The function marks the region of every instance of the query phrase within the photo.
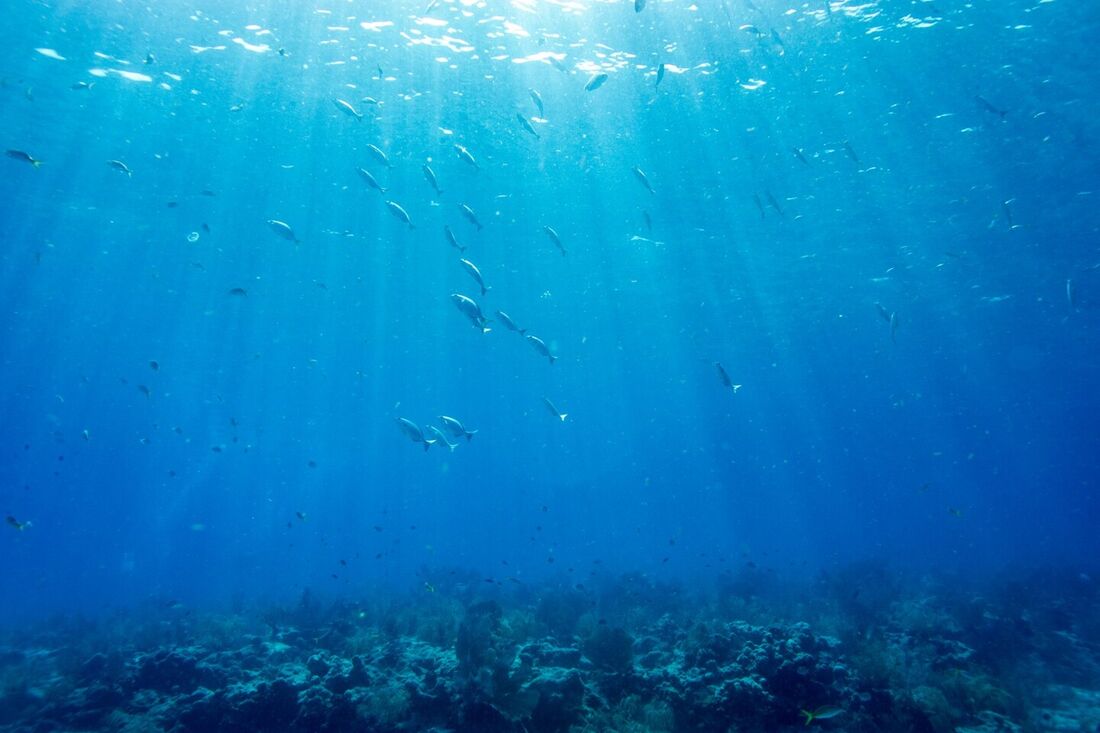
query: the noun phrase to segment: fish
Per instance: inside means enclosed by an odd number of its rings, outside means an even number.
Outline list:
[[[456,236],[448,225],[444,225],[444,231],[449,244],[460,251],[460,253],[465,251],[467,248],[459,243]]]
[[[367,147],[368,151],[383,165],[388,168],[392,168],[393,167],[389,160],[387,154],[378,147],[372,144],[368,144]]]
[[[652,220],[650,215],[648,211],[643,210],[643,217],[647,230],[652,231]]]
[[[496,314],[498,318],[508,330],[518,333],[522,335],[526,335],[526,329],[520,328],[509,315],[502,311],[498,310],[497,309]]]
[[[34,167],[39,168],[43,161],[36,159],[26,152],[20,150],[8,149],[6,152],[7,157],[28,163]]]
[[[159,371],[160,367],[159,362],[155,360],[152,360],[148,362],[149,367],[154,371]]]
[[[440,0],[431,0],[423,13],[425,16],[431,12],[434,8],[438,6]]]
[[[949,507],[948,512],[953,516],[960,519],[963,515],[963,510],[955,507]]]
[[[298,245],[300,242],[292,228],[285,222],[277,220],[267,220],[267,223],[272,230],[281,237]]]
[[[595,74],[589,79],[584,88],[588,93],[596,90],[603,86],[610,76],[603,72]]]
[[[132,178],[132,170],[123,162],[119,160],[109,160],[107,162],[109,166],[123,173]]]
[[[539,92],[533,88],[529,90],[529,94],[538,109],[540,118],[544,117],[544,105],[543,100]]]
[[[1076,310],[1077,308],[1076,289],[1073,280],[1067,278],[1065,285],[1065,289],[1067,302],[1071,310]]]
[[[843,147],[846,153],[850,159],[858,165],[861,165],[861,161],[859,157],[854,150],[848,141],[843,141]]]
[[[561,413],[550,400],[550,399],[544,396],[544,403],[550,412],[558,418],[563,422],[565,422],[568,416],[568,413]]]
[[[525,337],[532,346],[539,354],[548,358],[551,365],[556,361],[558,357],[552,354],[548,346],[543,340],[536,336],[532,335],[525,335]]]
[[[656,75],[656,79],[655,88],[659,87],[660,84],[664,78],[666,73],[666,66],[663,62],[658,64]]]
[[[5,520],[8,525],[21,532],[32,527],[32,523],[29,521],[19,521],[12,515],[7,515]]]
[[[810,164],[808,160],[801,149],[793,146],[792,151],[798,160],[802,162],[804,165],[809,166]]]
[[[94,82],[77,81],[70,88],[73,90],[90,90],[94,86]]]
[[[227,294],[234,296],[241,297],[247,296],[247,291],[243,288],[238,287],[234,287],[227,291]]]
[[[295,515],[299,520],[303,522],[307,521],[307,516],[305,512],[299,511],[295,511]]]
[[[144,63],[146,65],[151,65],[155,63],[156,59],[155,55],[150,51],[145,58]]]
[[[889,318],[889,322],[891,341],[896,343],[896,335],[899,325],[898,316],[896,312],[892,312]]]
[[[455,144],[454,147],[459,158],[476,169],[480,169],[474,157],[465,146]]]
[[[526,131],[533,135],[537,139],[541,138],[538,133],[527,118],[520,113],[516,112],[516,117]]]
[[[551,240],[560,250],[563,256],[567,254],[567,250],[565,249],[561,240],[556,230],[549,226],[544,226],[543,230]]]
[[[1007,110],[1003,110],[995,106],[981,95],[975,95],[975,100],[983,110],[996,115],[1003,120],[1004,120],[1008,112]]]
[[[735,395],[742,387],[742,385],[733,383],[728,373],[720,362],[713,362],[718,372],[722,385],[732,390]]]
[[[634,0],[634,9],[636,13],[640,13],[645,9],[646,5],[646,0]]]
[[[754,193],[753,196],[754,202],[760,213],[762,219],[766,218],[766,213],[760,198],[758,194]]]
[[[806,717],[805,725],[809,725],[813,720],[827,720],[841,715],[844,711],[842,708],[831,705],[824,705],[812,711],[801,710],[801,714]]]
[[[366,96],[361,99],[361,103],[374,105],[376,106],[380,106],[384,103],[370,96]]]
[[[482,296],[486,295],[490,288],[484,284],[484,281],[479,269],[473,263],[466,259],[460,259],[460,262],[464,268],[470,275],[478,285],[480,287]]]
[[[408,225],[410,229],[415,229],[415,225],[413,224],[409,215],[405,209],[401,205],[396,202],[388,199],[385,203],[391,213],[396,218],[400,221]]]
[[[877,311],[880,316],[884,321],[889,322],[891,317],[891,313],[880,303],[877,302],[874,304]]]
[[[337,109],[342,112],[357,119],[357,121],[362,121],[363,115],[356,110],[353,105],[345,100],[337,98],[333,100],[333,102]]]
[[[426,439],[418,425],[407,419],[398,417],[396,420],[403,434],[415,443],[422,443],[426,452],[436,441],[433,439]]]
[[[435,426],[430,424],[427,429],[437,436],[437,441],[442,443],[448,447],[451,453],[458,447],[458,443],[452,442],[448,440],[444,433]]]
[[[357,167],[356,170],[359,175],[367,184],[367,185],[383,194],[387,192],[387,188],[381,186],[371,173],[365,169]]]
[[[471,207],[466,204],[459,204],[460,209],[467,220],[474,225],[479,231],[483,229],[483,225],[479,221],[475,213]]]
[[[1012,213],[1010,206],[1015,202],[1015,199],[1010,199],[1002,202],[1002,213],[1010,231],[1019,227],[1014,224]]]
[[[462,294],[454,293],[450,297],[460,312],[466,316],[476,328],[480,329],[482,333],[488,334],[491,330],[487,325],[488,319],[484,317],[479,305],[472,299]]]
[[[465,437],[468,442],[479,430],[467,430],[464,426],[458,419],[448,416],[439,416],[440,420],[446,428],[456,437]]]
[[[646,175],[638,166],[634,166],[632,170],[635,176],[639,181],[651,194],[655,194],[655,191],[648,180]]]
[[[783,210],[780,206],[777,200],[772,193],[768,190],[765,194],[768,201],[770,205],[774,208],[781,218],[785,218],[785,214]]]
[[[426,164],[422,166],[422,171],[425,177],[435,192],[437,196],[441,196],[443,192],[439,187],[436,175],[432,168]]]

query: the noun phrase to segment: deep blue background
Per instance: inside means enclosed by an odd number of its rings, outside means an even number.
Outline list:
[[[34,526],[0,533],[5,619],[174,597],[190,602],[293,597],[307,586],[333,595],[415,587],[458,566],[495,578],[586,577],[597,567],[701,582],[748,560],[796,578],[861,559],[979,574],[1049,562],[1096,570],[1097,525],[1100,118],[1095,78],[1100,11],[1090,3],[957,2],[808,5],[655,2],[637,16],[629,3],[441,5],[429,14],[449,25],[422,25],[420,3],[238,4],[19,2],[0,29],[0,143],[46,161],[40,170],[11,159],[0,160],[0,510]],[[553,366],[499,324],[481,336],[448,301],[452,291],[476,296],[490,316],[499,307],[552,346],[561,359]],[[480,431],[454,453],[420,450],[397,431],[397,415],[425,424],[446,413]],[[442,236],[448,222],[493,289],[482,299]],[[368,166],[418,226],[404,228],[354,172]],[[547,101],[537,141],[514,118],[536,115],[528,87]],[[519,58],[543,51],[565,53],[568,72]],[[93,67],[151,74],[152,83],[88,75]],[[429,160],[445,190],[437,205],[419,167]],[[279,240],[265,220],[290,221],[302,244]],[[487,226],[479,234],[459,215],[458,202],[470,203]],[[334,108],[334,97],[351,99],[367,116],[359,123]],[[395,166],[387,173],[367,153],[368,142],[387,150]],[[596,64],[612,75],[601,90],[582,90]],[[724,391],[712,362],[721,361],[743,390]],[[421,42],[443,34],[469,43],[467,52]],[[896,344],[874,303],[898,313]],[[570,254],[563,258],[540,228],[557,228]],[[463,143],[480,161],[475,172],[453,153]],[[249,53],[233,37],[288,51]],[[545,395],[571,417],[562,425],[543,406]],[[658,193],[646,193],[630,170],[642,167]],[[771,191],[786,214],[755,207]],[[653,92],[658,62],[677,65]],[[1003,120],[976,101],[979,95],[1007,112]],[[132,179],[107,166],[107,159],[125,160]],[[1077,309],[1066,303],[1066,279],[1074,281]],[[392,20],[376,33],[359,23]],[[65,62],[34,52],[53,47]]]

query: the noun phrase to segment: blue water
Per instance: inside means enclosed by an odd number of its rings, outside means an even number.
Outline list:
[[[597,572],[632,572],[699,585],[746,561],[795,580],[864,560],[973,576],[1051,564],[1096,573],[1098,550],[1098,146],[1097,7],[1075,2],[831,2],[656,2],[636,14],[628,3],[470,2],[318,3],[18,2],[0,30],[0,143],[44,162],[3,159],[0,180],[0,512],[30,526],[0,532],[1,621],[75,610],[92,614],[158,597],[211,605],[233,598],[293,599],[308,587],[332,599],[422,586],[457,568],[494,580],[582,582]],[[424,426],[452,414],[478,433],[453,451],[411,443],[394,422],[400,416]],[[450,302],[452,292],[472,296],[493,321],[483,335]],[[553,366],[495,317],[502,309],[560,357]],[[529,88],[546,100],[536,140],[515,117],[538,117]],[[491,289],[484,298],[457,260],[476,262]],[[390,190],[383,196],[364,185],[354,168],[366,167]],[[289,222],[301,243],[279,238],[268,219]],[[390,215],[387,198],[409,211],[415,230]],[[479,232],[461,216],[460,202],[473,207],[485,228]],[[462,256],[443,238],[447,224],[468,249]],[[541,227],[556,228],[569,254],[560,254]],[[443,193],[436,197],[420,169],[433,167]],[[721,362],[740,390],[724,388],[713,362]],[[595,71],[610,74],[601,89],[583,89]],[[336,109],[336,98],[352,102],[362,122]],[[388,152],[388,171],[368,152],[368,143]],[[479,168],[460,160],[454,145],[467,146]],[[656,193],[650,194],[631,172],[643,169]],[[570,416],[556,420],[543,398]]]

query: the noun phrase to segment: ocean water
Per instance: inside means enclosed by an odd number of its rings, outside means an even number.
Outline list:
[[[0,307],[0,574],[0,730],[780,730],[811,725],[841,730],[1092,730],[1100,723],[1100,389],[1100,214],[1100,97],[1095,90],[1100,8],[1074,0],[658,1],[221,2],[11,2],[0,35]],[[487,320],[476,325],[454,302],[454,293],[474,299]],[[397,420],[412,420],[434,444],[410,441]],[[444,430],[444,414],[475,431],[468,440]],[[774,664],[747,665],[746,648]]]

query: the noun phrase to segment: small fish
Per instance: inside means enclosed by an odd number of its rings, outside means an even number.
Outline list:
[[[447,438],[443,432],[433,425],[429,425],[428,428],[433,434],[437,436],[437,440],[447,446],[452,453],[458,447],[458,443],[452,442]]]
[[[770,191],[766,191],[766,197],[769,203],[772,207],[779,214],[781,218],[785,218],[785,214],[783,210],[780,206],[777,200],[774,196]]]
[[[422,172],[435,192],[437,196],[441,196],[443,193],[439,187],[436,175],[432,168],[426,164],[422,166]]]
[[[81,436],[84,441],[90,441],[90,431],[89,429],[85,429],[81,431]]]
[[[337,98],[332,101],[338,110],[356,119],[361,122],[364,116],[356,110],[352,104],[342,99]]]
[[[152,360],[148,363],[150,368],[154,371],[159,371],[160,366],[159,364],[156,360]]]
[[[963,516],[963,512],[960,508],[950,507],[948,510],[949,514],[957,518],[961,518]]]
[[[450,245],[460,251],[460,253],[465,251],[467,248],[459,243],[456,236],[448,225],[444,225],[444,231],[447,239]]]
[[[482,296],[486,295],[490,288],[484,284],[484,281],[479,269],[473,263],[466,259],[460,259],[460,262],[464,268],[470,275],[478,285],[480,287]]]
[[[586,84],[584,88],[586,92],[591,92],[600,88],[609,78],[608,74],[600,72],[593,75]]]
[[[464,314],[471,322],[474,326],[486,334],[492,330],[487,326],[488,320],[484,316],[478,304],[472,299],[462,294],[454,293],[450,297],[460,312]]]
[[[533,135],[537,139],[541,139],[538,133],[527,118],[520,113],[516,112],[516,117],[526,131]]]
[[[440,0],[431,0],[423,13],[425,16],[431,12],[434,8],[438,6]]]
[[[483,225],[479,221],[475,213],[471,207],[466,204],[459,204],[460,209],[467,220],[474,225],[479,231],[483,229]]]
[[[94,86],[94,82],[89,83],[84,81],[78,81],[70,87],[73,90],[90,90]]]
[[[551,365],[556,361],[558,357],[552,354],[548,346],[543,340],[536,336],[532,335],[525,335],[525,337],[532,346],[539,354],[548,358]]]
[[[529,89],[529,94],[538,109],[540,118],[544,117],[544,104],[541,96],[538,91],[532,88],[533,89]]]
[[[281,237],[296,244],[300,243],[293,230],[287,223],[277,220],[267,220],[267,223],[272,230]]]
[[[369,171],[363,168],[358,168],[357,166],[356,170],[359,175],[367,184],[367,185],[383,194],[389,189],[381,186]]]
[[[567,253],[567,252],[556,230],[549,226],[544,226],[543,230],[555,245],[561,252],[564,257]]]
[[[436,441],[433,439],[425,439],[421,429],[413,422],[405,418],[395,418],[401,430],[412,442],[423,444],[426,452]]]
[[[638,166],[634,166],[632,170],[635,176],[639,181],[651,194],[655,194],[655,191],[648,180],[646,175]]]
[[[544,397],[544,402],[549,411],[563,422],[565,422],[568,416],[568,413],[561,413],[547,397]]]
[[[647,230],[652,231],[652,220],[650,215],[648,211],[643,210],[643,217]]]
[[[361,103],[368,104],[376,106],[381,106],[382,102],[370,96],[366,96],[361,99]]]
[[[975,95],[975,100],[983,110],[996,115],[1003,120],[1004,120],[1008,112],[1007,110],[999,109],[981,95]]]
[[[1072,279],[1066,279],[1065,289],[1067,302],[1071,310],[1077,310],[1077,302],[1075,285]]]
[[[123,173],[132,178],[132,170],[123,162],[119,160],[109,160],[107,162],[109,166]]]
[[[147,399],[151,397],[151,392],[149,388],[145,385],[138,385],[138,389]]]
[[[37,169],[43,162],[32,157],[29,153],[19,150],[8,149],[5,154],[10,158],[28,163]]]
[[[858,165],[862,164],[860,159],[848,141],[844,141],[843,146],[844,149],[849,158]]]
[[[145,58],[144,63],[146,65],[151,65],[155,63],[156,59],[155,55],[150,51]]]
[[[455,418],[448,416],[439,416],[440,420],[447,429],[456,437],[465,437],[469,442],[472,438],[479,430],[467,430],[461,422]]]
[[[408,225],[410,229],[416,229],[410,217],[406,210],[399,204],[388,199],[385,203],[392,215],[400,221]]]
[[[465,146],[455,144],[454,147],[459,158],[476,169],[480,169],[474,157]]]
[[[425,590],[430,593],[434,593],[435,589],[433,585],[426,581],[423,583]]]
[[[742,387],[742,384],[735,384],[723,366],[720,362],[713,362],[716,368],[723,386],[731,389],[735,395]]]
[[[841,715],[844,711],[842,708],[830,705],[824,705],[812,711],[801,710],[801,714],[806,717],[805,725],[809,725],[813,720],[827,720]]]
[[[303,522],[307,521],[307,516],[304,512],[300,511],[295,511],[295,515],[299,520]]]
[[[393,168],[386,153],[376,146],[372,144],[368,144],[367,147],[368,151],[383,165],[388,168]]]
[[[642,12],[646,6],[646,0],[634,0],[634,9],[636,13]]]
[[[891,317],[890,311],[885,308],[882,304],[877,302],[874,304],[877,311],[880,316],[884,321],[889,322]]]
[[[243,297],[247,296],[247,291],[243,288],[238,287],[234,287],[227,291],[227,294],[238,297]]]
[[[658,65],[656,73],[656,77],[655,90],[660,84],[664,79],[666,72],[666,66],[663,62]]]
[[[32,523],[29,521],[20,521],[11,515],[7,515],[5,520],[8,525],[21,532],[32,527]]]
[[[898,316],[896,312],[891,312],[889,319],[891,341],[896,344],[896,335],[899,325]]]
[[[377,74],[377,78],[381,79],[382,78],[384,77],[384,73],[382,68],[380,65],[376,65]]]
[[[753,196],[754,202],[760,213],[762,219],[766,218],[766,213],[760,198],[758,194],[754,193]]]
[[[798,160],[804,164],[804,165],[808,166],[811,164],[805,156],[803,151],[799,148],[793,146],[792,151]]]
[[[508,330],[518,333],[522,335],[526,335],[526,329],[521,328],[514,322],[510,316],[503,311],[497,310],[496,314],[498,318]]]
[[[1015,199],[1010,199],[1002,202],[1002,213],[1010,231],[1019,228],[1014,224],[1012,212],[1010,207],[1015,201]]]

